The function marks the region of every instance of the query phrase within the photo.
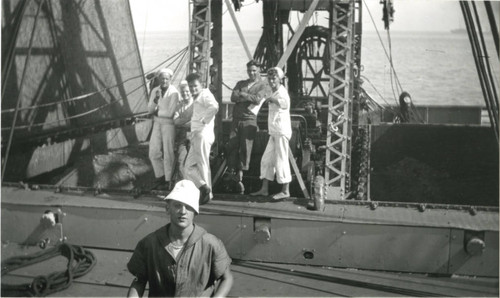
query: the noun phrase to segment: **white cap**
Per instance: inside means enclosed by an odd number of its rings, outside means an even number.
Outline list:
[[[172,191],[163,199],[166,200],[174,200],[185,204],[189,206],[195,210],[196,214],[199,214],[199,198],[200,194],[199,190],[192,181],[188,180],[182,180],[177,182],[174,187]]]
[[[270,68],[267,73],[269,74],[274,72],[278,75],[279,79],[282,79],[284,77],[284,73],[282,69],[278,67],[272,67],[274,68]]]
[[[158,70],[157,74],[155,75],[160,76],[160,74],[164,73],[170,76],[170,77],[173,76],[173,71],[167,68],[163,68],[163,69]]]

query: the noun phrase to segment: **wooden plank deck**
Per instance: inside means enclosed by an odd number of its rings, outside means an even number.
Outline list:
[[[457,296],[480,297],[498,297],[498,278],[434,277],[418,274],[408,274],[346,269],[338,269],[321,267],[264,263],[233,260],[231,267],[235,280],[230,296],[243,297],[285,296],[290,297],[351,296],[376,296],[380,297],[397,296],[422,296]],[[97,262],[94,268],[86,275],[78,278],[68,289],[49,295],[55,297],[116,297],[126,295],[128,287],[133,278],[126,268],[126,264],[131,256],[131,251],[90,249],[96,257]],[[4,283],[12,284],[25,283],[40,275],[65,269],[66,259],[62,257],[57,257],[51,260],[19,269],[2,277]],[[31,254],[41,250],[37,247],[22,247],[14,243],[2,244],[2,261],[14,255],[25,254]]]

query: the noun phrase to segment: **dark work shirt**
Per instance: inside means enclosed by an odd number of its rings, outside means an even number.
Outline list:
[[[272,91],[266,81],[260,78],[249,88],[247,87],[252,83],[248,80],[239,81],[234,88],[235,91],[240,91],[247,92],[249,95],[238,95],[233,92],[231,96],[231,101],[235,103],[233,110],[233,120],[239,121],[240,120],[251,120],[256,119],[256,113],[253,113],[250,109],[256,105],[259,105],[263,99],[264,100],[271,95]]]
[[[175,260],[166,248],[170,242],[167,234],[168,229],[167,225],[148,235],[139,242],[127,266],[128,270],[138,279],[149,283],[149,296],[178,297],[211,296],[214,290],[215,281],[219,279],[230,265],[231,261],[222,242],[215,236],[206,232],[202,227],[195,225],[192,233]]]

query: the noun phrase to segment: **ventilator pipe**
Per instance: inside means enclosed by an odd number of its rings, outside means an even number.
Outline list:
[[[326,187],[324,181],[324,177],[319,175],[315,177],[313,189],[314,206],[315,208],[313,209],[320,211],[324,211],[324,206],[326,193],[325,189]]]
[[[477,256],[482,254],[486,247],[485,242],[481,239],[478,237],[474,237],[467,241],[467,242],[465,246],[465,250],[469,255],[473,256]]]
[[[271,237],[271,219],[269,218],[254,218],[254,239],[259,243],[266,243],[270,241]]]
[[[45,211],[40,220],[40,224],[46,228],[50,228],[55,226],[57,222],[56,216],[52,211],[48,210],[46,211]]]

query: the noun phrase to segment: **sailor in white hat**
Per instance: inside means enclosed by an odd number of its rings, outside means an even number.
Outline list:
[[[167,209],[169,208],[170,202],[168,201],[175,201],[175,203],[181,203],[187,207],[189,207],[197,214],[199,214],[199,190],[192,181],[188,180],[182,180],[177,182],[175,186],[169,194],[163,199],[167,201]]]
[[[148,106],[149,113],[154,114],[154,121],[153,128],[150,140],[149,154],[156,180],[153,185],[152,189],[165,190],[169,190],[174,167],[175,158],[174,154],[175,138],[175,127],[173,118],[180,100],[180,95],[177,89],[171,83],[173,73],[168,67],[157,71],[157,79],[160,85],[154,88],[151,93]]]
[[[280,200],[290,196],[289,189],[289,184],[292,178],[288,157],[289,153],[289,141],[292,135],[290,113],[290,98],[286,89],[281,82],[284,76],[283,70],[278,67],[274,67],[268,70],[267,75],[268,81],[273,93],[267,100],[269,109],[268,116],[268,126],[269,140],[261,160],[261,164],[260,177],[263,181],[261,189],[251,195],[269,196],[268,185],[269,181],[273,181],[275,176],[278,183],[282,185],[282,191],[272,196],[273,200]]]
[[[170,194],[165,197],[166,203],[166,211],[170,218],[170,223],[160,228],[141,239],[127,265],[130,272],[136,277],[129,288],[128,297],[142,297],[147,283],[149,283],[149,297],[225,297],[231,289],[233,278],[230,268],[231,260],[221,240],[209,233],[199,225],[194,224],[194,218],[199,212],[199,191],[193,182],[186,180],[178,181]]]

